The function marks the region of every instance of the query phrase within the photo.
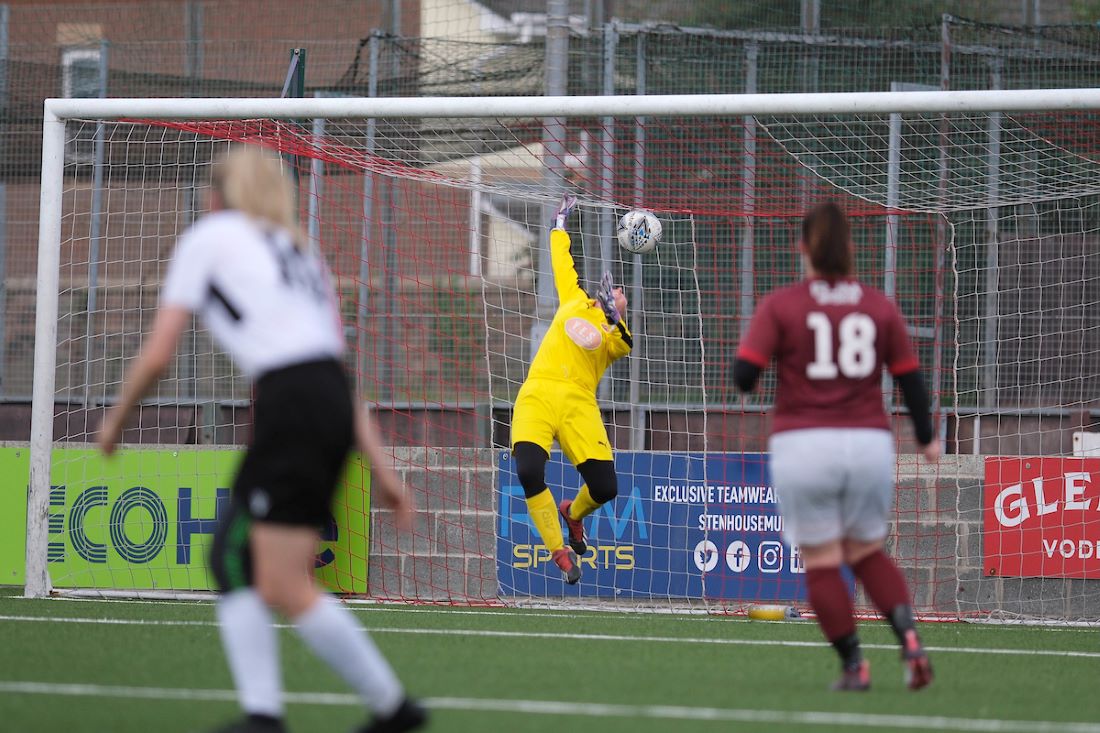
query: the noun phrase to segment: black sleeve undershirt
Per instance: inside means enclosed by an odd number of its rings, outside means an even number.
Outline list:
[[[915,370],[894,378],[902,393],[903,398],[912,420],[917,441],[922,446],[930,443],[933,438],[933,430],[930,413],[929,395],[919,370]],[[732,374],[735,385],[743,392],[752,392],[762,372],[760,367],[739,357],[734,363]]]
[[[732,375],[735,385],[743,392],[751,392],[754,388],[762,372],[762,368],[744,359],[737,358],[734,363]]]
[[[893,378],[900,389],[914,426],[915,435],[918,442],[921,446],[928,445],[933,440],[933,431],[930,413],[929,395],[919,370],[915,370]]]

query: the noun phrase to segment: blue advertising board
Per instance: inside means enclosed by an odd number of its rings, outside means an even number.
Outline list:
[[[499,496],[497,536],[497,570],[503,595],[546,596],[595,596],[625,599],[668,598],[703,598],[719,600],[780,602],[804,600],[805,591],[799,554],[781,539],[782,522],[768,473],[766,454],[620,452],[614,456],[620,495],[585,520],[590,550],[581,560],[583,576],[578,586],[566,586],[530,520],[510,451],[499,454]],[[547,466],[546,480],[557,500],[575,496],[583,481],[560,452],[554,452]]]

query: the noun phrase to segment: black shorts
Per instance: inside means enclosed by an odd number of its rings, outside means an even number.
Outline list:
[[[329,520],[332,499],[341,477],[348,454],[354,443],[354,416],[349,381],[343,366],[334,360],[301,363],[264,374],[256,383],[253,416],[253,437],[241,464],[233,488],[233,503],[244,511],[252,520],[320,528]]]

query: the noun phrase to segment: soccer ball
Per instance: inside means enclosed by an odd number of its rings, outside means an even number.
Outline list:
[[[661,223],[653,213],[645,210],[636,209],[628,212],[620,219],[617,230],[617,236],[620,246],[627,251],[637,254],[650,252],[655,249],[661,238],[663,229]]]

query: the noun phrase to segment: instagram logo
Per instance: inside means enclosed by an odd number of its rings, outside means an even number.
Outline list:
[[[778,573],[783,569],[784,555],[784,551],[782,543],[775,541],[764,541],[759,544],[757,557],[759,570],[763,573]]]

